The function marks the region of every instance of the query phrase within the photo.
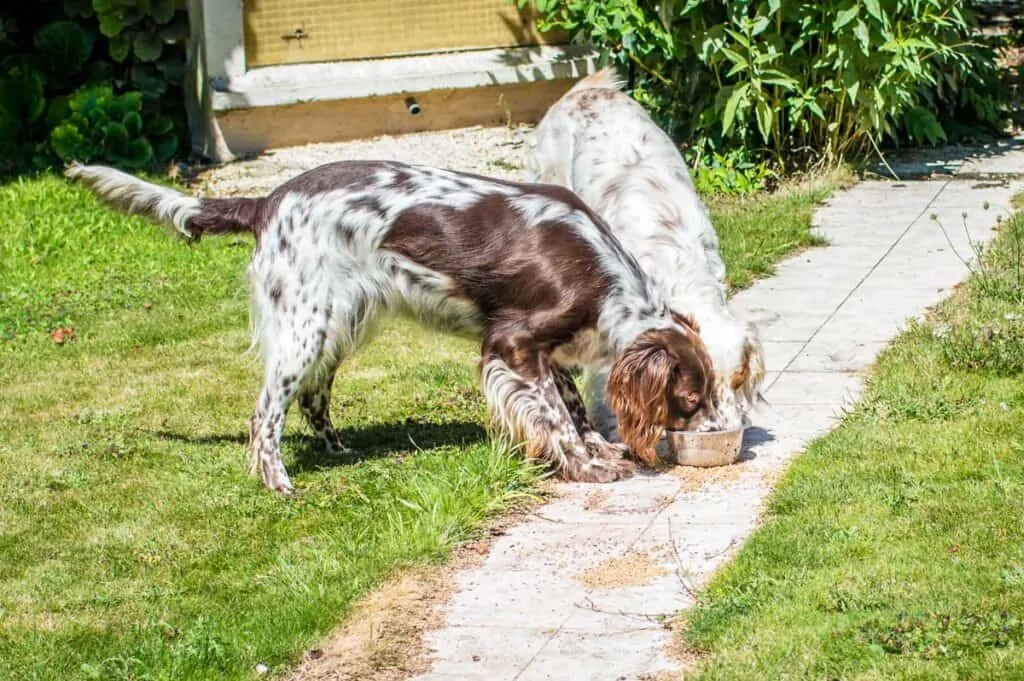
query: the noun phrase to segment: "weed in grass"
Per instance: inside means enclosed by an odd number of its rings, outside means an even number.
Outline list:
[[[976,320],[953,329],[943,340],[942,345],[945,358],[951,367],[959,369],[991,371],[998,374],[1009,375],[1024,372],[1024,316],[1007,318],[1001,323],[986,323]]]
[[[1003,375],[1010,375],[1024,371],[1024,259],[1024,225],[1019,217],[1001,225],[1000,248],[985,250],[974,246],[974,260],[963,260],[973,273],[967,284],[973,303],[969,307],[969,313],[952,317],[936,329],[936,335],[941,341],[944,357],[952,368],[989,371]]]
[[[873,619],[861,625],[860,630],[867,644],[891,655],[908,655],[926,658],[938,658],[962,655],[979,649],[1004,648],[1024,641],[1024,622],[1004,610],[999,612],[924,613],[916,615],[900,612],[893,618]]]

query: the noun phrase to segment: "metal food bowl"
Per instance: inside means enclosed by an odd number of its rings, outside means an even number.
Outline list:
[[[678,465],[700,467],[712,467],[729,465],[737,462],[741,454],[744,428],[734,430],[707,432],[669,430],[665,432],[665,446],[658,449],[663,458]]]

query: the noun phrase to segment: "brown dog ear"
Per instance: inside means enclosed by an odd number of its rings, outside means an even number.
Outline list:
[[[751,405],[760,398],[760,388],[765,376],[766,371],[764,354],[762,346],[753,328],[748,328],[744,341],[743,353],[741,365],[730,377],[730,387],[744,397]]]
[[[700,326],[693,317],[678,312],[673,310],[671,314],[675,322],[680,325],[691,330],[695,333],[700,333]]]
[[[634,455],[649,465],[655,465],[657,458],[655,447],[663,432],[668,414],[667,392],[675,370],[675,364],[667,348],[661,331],[651,331],[640,335],[622,354],[612,367],[608,383],[609,403],[617,417],[619,435]]]

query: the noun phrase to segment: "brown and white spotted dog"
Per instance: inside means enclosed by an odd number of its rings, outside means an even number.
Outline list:
[[[654,447],[664,427],[683,428],[700,413],[714,409],[710,396],[714,373],[695,326],[675,316],[607,227],[571,190],[552,186],[519,184],[396,162],[351,161],[328,164],[297,176],[262,198],[193,198],[107,167],[73,165],[66,175],[87,185],[103,200],[127,212],[169,223],[188,240],[219,233],[250,232],[257,242],[249,270],[253,290],[255,338],[265,357],[265,379],[251,422],[250,465],[268,488],[290,492],[291,484],[279,453],[286,411],[296,398],[306,419],[333,452],[344,449],[330,418],[330,388],[339,363],[365,340],[374,321],[387,311],[404,308],[429,325],[482,338],[482,374],[485,397],[495,424],[568,480],[609,481],[630,475],[634,464],[624,457],[626,447],[609,443],[589,426],[580,397],[565,366],[611,363],[608,393],[626,446],[642,461],[654,463]]]

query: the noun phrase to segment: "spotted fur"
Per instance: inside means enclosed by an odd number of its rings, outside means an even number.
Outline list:
[[[250,467],[269,488],[289,492],[292,484],[279,454],[286,411],[296,399],[305,418],[333,452],[344,449],[329,412],[332,381],[341,362],[367,340],[382,315],[403,309],[430,326],[482,339],[481,371],[485,397],[497,429],[569,480],[609,481],[631,474],[632,463],[622,457],[626,447],[612,445],[591,428],[565,367],[587,363],[628,364],[644,379],[621,385],[615,404],[628,406],[635,427],[621,434],[635,456],[650,463],[655,455],[645,435],[665,413],[685,421],[713,407],[709,392],[714,373],[700,339],[688,323],[673,316],[654,286],[604,223],[572,191],[554,186],[517,184],[443,170],[391,162],[356,161],[327,164],[291,179],[263,198],[194,199],[103,166],[72,166],[67,173],[116,207],[173,224],[184,238],[199,239],[206,233],[251,232],[257,240],[249,271],[252,287],[254,336],[265,358],[263,385],[250,424]]]
[[[706,430],[735,428],[749,422],[748,413],[758,403],[765,372],[763,350],[755,327],[734,315],[727,305],[724,264],[720,256],[718,238],[707,212],[695,190],[686,164],[672,140],[654,123],[643,108],[621,91],[622,81],[608,68],[580,81],[550,108],[536,129],[536,144],[531,160],[532,179],[571,188],[605,220],[672,309],[695,320],[710,356],[716,377],[713,393],[717,408],[696,428]],[[609,364],[594,362],[585,370],[585,389],[593,423],[608,437],[615,439],[616,417],[608,402]]]

